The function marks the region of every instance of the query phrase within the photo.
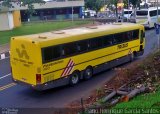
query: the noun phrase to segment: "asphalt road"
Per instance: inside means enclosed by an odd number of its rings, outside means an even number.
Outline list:
[[[113,77],[115,73],[113,70],[109,70],[105,72],[99,74],[94,77],[90,80],[86,81],[84,81],[80,83],[74,87],[67,86],[59,88],[49,90],[41,92],[36,91],[31,88],[24,86],[18,85],[12,82],[12,80],[10,72],[10,65],[9,58],[2,60],[0,60],[0,107],[7,107],[26,108],[54,108],[61,108],[66,106],[66,105],[72,101],[76,100],[80,100],[81,97],[84,97],[89,96],[90,92],[98,88]],[[147,30],[146,33],[146,43],[145,52],[143,56],[138,59],[143,59],[146,55],[153,51],[156,46],[157,42],[157,38],[156,37],[155,32],[152,28],[152,30]]]

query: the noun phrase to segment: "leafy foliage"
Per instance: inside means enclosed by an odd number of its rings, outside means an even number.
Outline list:
[[[17,0],[18,4],[18,5],[22,6],[26,6],[28,8],[27,12],[28,16],[29,16],[34,13],[34,5],[32,5],[36,3],[40,4],[44,4],[46,2],[42,0]],[[13,7],[12,2],[14,0],[0,0],[1,3],[2,1],[2,6],[5,6],[10,8]],[[0,9],[1,9],[1,8],[0,7]]]
[[[85,0],[85,7],[96,11],[99,11],[101,7],[105,5],[104,2],[105,4],[104,0]]]
[[[11,0],[0,0],[1,3],[2,1],[2,6],[5,6],[11,8],[12,6],[11,2],[13,1]],[[0,8],[1,10],[1,6]]]
[[[28,8],[27,13],[30,18],[30,15],[34,13],[35,12],[34,7],[33,3],[34,5],[36,3],[40,4],[44,4],[46,2],[42,0],[20,0],[22,6],[27,6]]]

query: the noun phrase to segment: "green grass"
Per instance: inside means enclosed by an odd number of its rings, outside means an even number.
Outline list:
[[[117,104],[114,108],[116,109],[117,108],[144,108],[142,109],[147,108],[160,108],[160,88],[157,92],[153,93],[143,94],[136,97],[130,101],[129,102],[125,102]]]
[[[91,23],[88,21],[73,21],[73,23],[70,21],[62,21],[60,22],[42,22],[36,23],[38,22],[34,23],[33,22],[31,23],[23,23],[22,26],[9,31],[4,31],[0,32],[0,44],[10,43],[9,42],[11,37],[16,36],[24,35],[33,34],[45,32],[50,31],[62,29],[70,27],[73,27],[78,26],[84,24]]]

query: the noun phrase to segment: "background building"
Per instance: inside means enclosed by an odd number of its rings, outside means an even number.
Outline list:
[[[21,22],[20,11],[18,10],[19,11],[15,10],[11,10],[5,7],[1,9],[0,12],[0,31],[9,30],[13,29],[13,28],[21,26]]]
[[[142,2],[148,3],[153,7],[157,5],[157,0],[142,0]],[[160,0],[158,0],[158,4],[160,7]]]
[[[82,8],[84,5],[84,0],[51,0],[53,1],[49,1],[42,5],[43,4],[34,4],[35,12],[30,18],[31,21],[42,20],[56,20],[71,19],[72,17],[72,12],[73,14],[73,18],[81,18],[82,16]],[[21,7],[15,3],[14,2],[14,6],[13,10],[20,10],[21,16],[21,20],[24,21],[28,21],[29,16],[28,16],[26,12],[27,8],[28,7],[25,7],[21,6]]]

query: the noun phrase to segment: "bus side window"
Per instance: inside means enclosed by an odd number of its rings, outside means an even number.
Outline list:
[[[81,41],[77,42],[77,46],[78,52],[82,52],[87,51],[88,47],[88,41],[86,40]]]
[[[109,36],[104,36],[103,39],[103,43],[104,47],[105,47],[109,46],[113,44],[112,39],[113,39],[113,35],[107,35]]]
[[[122,35],[122,42],[127,42],[128,41],[127,32],[123,32]]]
[[[77,47],[75,42],[73,43],[64,44],[62,47],[62,54],[64,49],[64,56],[67,56],[75,54],[77,51]]]
[[[61,51],[60,46],[56,46],[54,47],[53,48],[53,59],[59,58],[61,55]]]
[[[103,46],[102,43],[102,38],[98,37],[99,38],[94,38],[89,40],[90,47],[88,47],[92,50],[93,49],[101,48]]]
[[[140,38],[139,37],[139,30],[134,30],[133,33],[133,40]]]
[[[122,43],[123,41],[123,33],[118,33],[114,35],[113,43],[116,44]]]
[[[51,46],[53,47],[49,47],[42,49],[43,57],[43,62],[49,62],[58,58],[62,55],[61,54],[60,46]]]
[[[127,38],[129,42],[132,38],[132,31],[128,31],[127,34]]]
[[[112,41],[114,46],[116,43],[117,45],[117,41],[115,35],[114,36]]]

